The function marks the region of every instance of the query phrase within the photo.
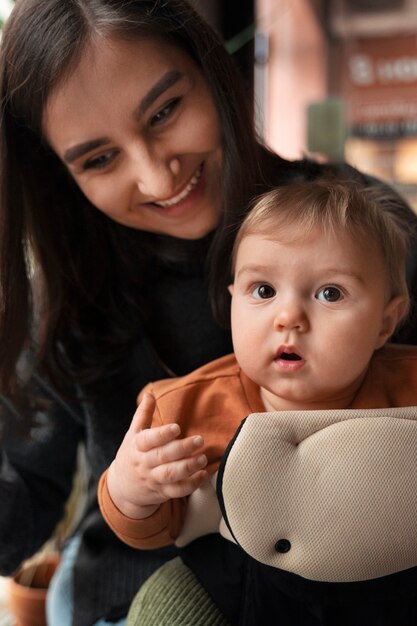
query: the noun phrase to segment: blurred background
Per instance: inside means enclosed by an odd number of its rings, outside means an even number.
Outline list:
[[[255,117],[258,131],[266,143],[283,156],[294,159],[308,154],[322,160],[343,158],[360,169],[389,181],[408,198],[417,211],[417,0],[192,0],[194,4],[222,35],[230,52],[241,68],[253,97]]]
[[[258,132],[265,142],[284,157],[293,158],[308,156],[323,160],[343,158],[361,170],[387,180],[406,196],[417,212],[417,0],[189,0],[222,36],[245,77],[252,99]],[[14,0],[0,0],[0,27],[7,18]]]

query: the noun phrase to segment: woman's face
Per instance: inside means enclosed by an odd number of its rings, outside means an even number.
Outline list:
[[[197,239],[211,231],[217,225],[221,204],[221,175],[222,143],[218,113],[204,77],[193,60],[180,49],[159,40],[146,39],[139,41],[107,40],[101,39],[91,46],[72,75],[51,94],[44,112],[43,129],[47,140],[66,166],[81,190],[95,207],[117,222],[133,228],[188,239]]]

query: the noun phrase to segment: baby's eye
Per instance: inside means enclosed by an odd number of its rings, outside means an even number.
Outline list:
[[[101,169],[106,167],[113,159],[117,155],[116,151],[112,150],[87,160],[83,165],[83,170],[96,169]]]
[[[175,98],[167,104],[152,117],[150,121],[150,125],[153,126],[163,123],[173,112],[179,103],[181,98]]]
[[[251,294],[254,298],[259,299],[268,299],[273,297],[277,294],[276,293],[275,289],[271,286],[267,284],[260,284],[262,285],[257,285],[251,292]]]
[[[338,287],[332,286],[326,286],[319,290],[316,295],[316,299],[320,301],[329,302],[336,302],[343,299],[343,295],[341,291]]]

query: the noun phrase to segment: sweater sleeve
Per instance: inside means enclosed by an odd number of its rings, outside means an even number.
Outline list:
[[[240,378],[240,370],[231,354],[203,367],[182,378],[161,380],[146,386],[139,396],[139,402],[145,391],[150,393],[157,399],[152,421],[152,427],[174,422],[180,425],[182,438],[201,434],[204,438],[204,447],[198,452],[206,454],[208,462],[205,469],[210,476],[216,472],[225,447],[231,438],[242,419],[251,412]],[[103,517],[112,530],[122,541],[135,548],[148,549],[166,546],[174,543],[181,533],[190,501],[189,497],[167,501],[160,506],[155,513],[144,519],[134,519],[126,517],[117,507],[111,498],[107,483],[107,472],[101,476],[98,492],[98,498]],[[213,505],[217,512],[217,501]],[[203,513],[198,519],[205,518]],[[258,395],[256,397],[259,406]]]
[[[110,496],[107,485],[107,469],[100,478],[98,493],[99,504],[103,516],[109,526],[120,539],[131,547],[141,549],[153,549],[173,544],[181,529],[186,509],[186,498],[169,500],[161,505],[154,514],[144,519],[133,519],[126,516],[116,507]]]
[[[64,514],[65,503],[71,490],[76,464],[78,445],[83,435],[80,416],[76,412],[76,408],[68,405],[57,396],[49,393],[49,386],[39,379],[38,383],[37,396],[45,399],[45,407],[34,410],[33,417],[34,425],[28,436],[24,437],[13,431],[9,424],[23,418],[5,397],[0,396],[0,431],[3,430],[0,451],[0,575],[11,575],[23,560],[33,555],[52,534],[56,525]]]
[[[98,500],[101,512],[106,522],[113,531],[123,542],[132,547],[140,549],[154,549],[173,544],[180,532],[185,515],[187,498],[169,500],[161,505],[152,515],[143,519],[135,519],[125,516],[112,501],[107,484],[107,469],[100,478],[98,489]],[[152,426],[159,426],[164,423],[157,402],[152,420]],[[153,383],[149,383],[138,395],[138,404],[141,401],[145,392],[155,396]]]

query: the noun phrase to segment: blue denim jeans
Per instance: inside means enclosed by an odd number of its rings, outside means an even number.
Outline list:
[[[74,536],[68,543],[63,551],[60,565],[52,580],[48,591],[46,607],[47,619],[48,626],[72,626],[73,606],[72,570],[80,541],[80,537]],[[125,626],[126,619],[122,619],[115,623],[111,623],[101,619],[93,625],[96,626]]]

